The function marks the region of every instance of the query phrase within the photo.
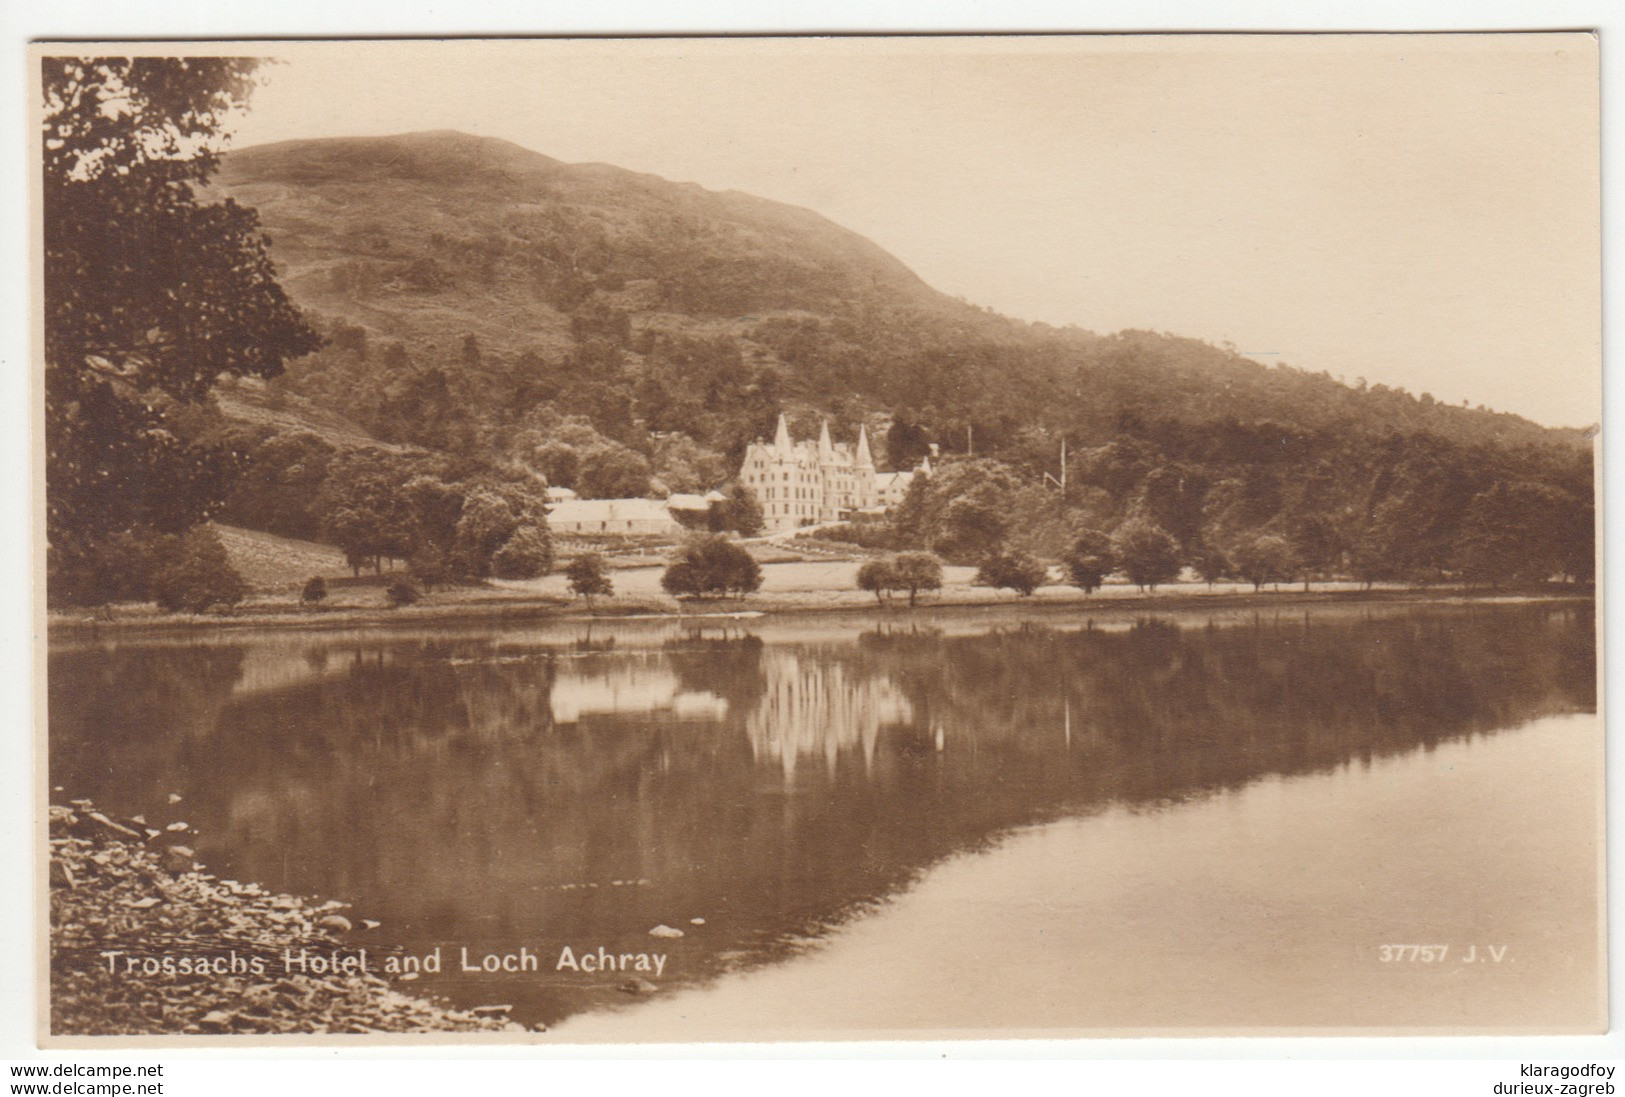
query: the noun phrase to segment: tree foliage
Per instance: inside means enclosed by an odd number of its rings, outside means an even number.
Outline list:
[[[855,579],[858,588],[874,594],[878,603],[883,603],[885,598],[896,585],[897,576],[890,558],[880,557],[867,560],[858,568]]]
[[[892,557],[890,562],[894,589],[908,592],[910,607],[916,604],[919,593],[923,591],[939,591],[943,584],[943,562],[934,554],[923,552],[903,552]]]
[[[572,594],[587,599],[589,605],[596,596],[607,596],[613,594],[613,584],[606,571],[602,557],[595,553],[589,553],[575,557],[564,571]]]
[[[1105,534],[1095,530],[1084,530],[1079,532],[1070,551],[1063,562],[1073,584],[1088,593],[1092,593],[1102,585],[1105,579],[1116,567],[1110,540]]]
[[[1143,590],[1154,590],[1156,586],[1177,579],[1181,568],[1179,546],[1173,537],[1156,525],[1143,519],[1134,519],[1123,524],[1112,537],[1111,548],[1120,568],[1128,579]]]
[[[1536,483],[1499,481],[1473,497],[1464,515],[1456,549],[1463,575],[1468,581],[1492,584],[1544,581],[1560,575],[1589,577],[1592,533],[1583,509],[1570,497],[1550,486]]]
[[[515,528],[491,557],[491,571],[497,578],[514,580],[540,578],[551,570],[553,558],[551,542],[545,527],[523,522]]]
[[[978,585],[1012,589],[1022,597],[1029,597],[1048,579],[1048,569],[1042,562],[1023,552],[1012,551],[993,555],[978,568],[973,581]]]
[[[151,579],[153,596],[160,609],[171,612],[201,613],[214,606],[229,607],[241,602],[246,591],[242,578],[231,565],[217,534],[210,526],[197,526],[178,538],[170,538],[155,553],[156,564]]]
[[[943,583],[942,561],[933,554],[921,552],[905,552],[870,559],[860,566],[856,575],[857,587],[875,594],[879,603],[892,592],[907,592],[910,607],[916,606],[919,592],[940,590]]]
[[[1300,564],[1292,545],[1284,538],[1273,534],[1264,534],[1240,540],[1231,550],[1229,556],[1235,573],[1241,578],[1251,583],[1256,591],[1268,583],[1278,584],[1292,579]]]
[[[719,535],[700,535],[690,539],[681,547],[662,577],[662,588],[675,597],[700,597],[727,594],[749,594],[759,589],[763,578],[760,567],[747,550]]]
[[[247,58],[48,57],[41,62],[45,105],[42,184],[47,525],[53,600],[75,600],[86,593],[63,581],[98,541],[142,527],[180,534],[215,512],[230,491],[234,455],[179,430],[177,408],[203,400],[219,375],[275,377],[286,361],[316,348],[317,339],[277,284],[256,214],[232,201],[205,203],[198,194],[215,169],[222,125],[249,98],[258,61]]]
[[[717,531],[733,531],[745,537],[754,537],[762,531],[764,520],[762,510],[753,493],[738,484],[732,484],[727,490],[723,501],[712,506]]]

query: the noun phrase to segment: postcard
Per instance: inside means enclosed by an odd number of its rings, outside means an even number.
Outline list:
[[[1592,34],[1559,33],[60,42],[33,45],[41,705],[37,735],[40,1042],[49,1048],[344,1043],[570,1044],[1140,1036],[1593,1034],[1606,1031],[1603,733],[1598,673],[1596,440],[1601,416],[1598,47]]]

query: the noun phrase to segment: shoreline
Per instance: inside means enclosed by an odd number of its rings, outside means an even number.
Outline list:
[[[531,1031],[505,1018],[506,1006],[461,1010],[408,993],[371,972],[279,972],[275,958],[286,951],[329,953],[354,948],[370,926],[354,927],[339,901],[319,903],[212,876],[192,861],[193,851],[177,842],[184,836],[145,827],[140,819],[114,820],[86,801],[49,806],[49,995],[48,1027],[51,1040],[96,1036],[153,1035],[175,1037],[445,1033],[518,1035]]]
[[[627,620],[752,620],[803,615],[908,617],[943,609],[1029,608],[1038,610],[1067,609],[1087,614],[1128,610],[1158,611],[1204,609],[1225,610],[1325,604],[1538,600],[1595,602],[1595,585],[1572,586],[1552,584],[1496,589],[1455,586],[1381,586],[1370,589],[1329,589],[1211,590],[1191,584],[1175,584],[1153,592],[1134,592],[1119,586],[1088,595],[1072,587],[1045,587],[1035,596],[1022,598],[980,587],[949,587],[911,607],[902,597],[880,604],[866,592],[844,589],[760,593],[742,597],[654,603],[641,595],[613,596],[592,607],[546,595],[491,596],[488,589],[446,592],[447,601],[398,608],[349,606],[324,609],[242,610],[220,614],[161,614],[146,609],[108,618],[56,611],[46,614],[47,638],[84,640],[105,636],[156,636],[219,631],[405,627],[428,624],[450,625],[613,622]]]

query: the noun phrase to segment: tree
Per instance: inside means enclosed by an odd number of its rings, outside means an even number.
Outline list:
[[[381,574],[383,557],[407,558],[416,550],[420,537],[412,504],[402,487],[410,478],[409,470],[400,458],[380,450],[357,450],[334,459],[314,505],[325,537],[345,552],[347,562],[355,573],[368,564]]]
[[[545,575],[551,570],[553,559],[551,542],[545,527],[527,523],[518,526],[491,558],[491,572],[499,579],[534,579]]]
[[[519,528],[520,520],[513,507],[503,495],[487,487],[480,487],[467,492],[456,526],[452,550],[449,555],[454,571],[471,578],[482,579],[492,574],[495,554]]]
[[[320,517],[316,512],[316,501],[334,455],[333,447],[309,430],[291,430],[273,434],[256,443],[246,438],[248,453],[246,465],[222,511],[222,518],[234,524],[298,539],[313,539],[320,535]]]
[[[1230,556],[1237,574],[1252,584],[1257,592],[1266,583],[1279,583],[1291,579],[1298,563],[1291,546],[1283,537],[1267,534],[1243,540],[1232,548]]]
[[[1048,579],[1048,569],[1044,564],[1026,553],[1015,551],[989,557],[978,570],[973,580],[974,584],[1015,590],[1021,597],[1028,597]]]
[[[996,552],[1008,530],[1006,508],[1001,501],[984,494],[974,494],[951,499],[944,512],[940,534],[933,543],[947,558],[965,561],[976,560]]]
[[[873,593],[877,600],[877,604],[883,603],[885,595],[897,585],[897,577],[891,558],[882,557],[868,560],[859,567],[856,576],[856,582],[859,589]]]
[[[699,570],[689,560],[679,559],[672,562],[662,575],[661,582],[662,587],[668,594],[678,598],[699,596],[706,593]]]
[[[532,463],[543,475],[551,486],[574,489],[580,470],[580,457],[576,447],[568,443],[557,441],[547,441],[537,446],[531,457]]]
[[[754,495],[740,485],[734,483],[725,493],[725,499],[713,507],[716,520],[721,530],[731,530],[745,537],[753,537],[760,533],[763,527],[763,516],[761,508]]]
[[[624,446],[608,442],[581,455],[579,471],[576,480],[576,489],[583,498],[626,498],[643,497],[649,490],[650,464],[642,455]]]
[[[408,574],[426,589],[431,589],[436,586],[452,583],[455,577],[444,552],[436,542],[426,542],[416,547],[407,559]]]
[[[156,566],[151,579],[154,597],[160,609],[169,612],[201,613],[213,606],[232,606],[241,601],[246,591],[241,575],[233,568],[216,532],[210,526],[198,526],[181,537],[167,539],[167,543],[155,551]]]
[[[1291,523],[1288,543],[1307,592],[1312,580],[1331,578],[1339,569],[1343,552],[1342,538],[1332,519],[1324,514],[1308,514]]]
[[[1142,590],[1154,590],[1157,585],[1177,579],[1180,571],[1179,548],[1173,537],[1159,527],[1142,519],[1131,519],[1120,527],[1112,537],[1111,548],[1124,574]]]
[[[1570,495],[1548,485],[1524,482],[1499,482],[1473,498],[1464,515],[1455,553],[1462,575],[1470,581],[1494,584],[1543,581],[1570,570],[1572,531],[1585,525],[1575,520],[1576,502]]]
[[[1095,530],[1084,530],[1079,533],[1072,548],[1063,561],[1074,585],[1090,594],[1100,588],[1106,578],[1115,568],[1110,539],[1104,534]]]
[[[606,573],[602,557],[595,553],[589,553],[577,557],[566,567],[565,572],[572,594],[585,598],[590,606],[594,597],[601,595],[606,596],[613,594],[612,581]]]
[[[315,349],[320,341],[279,288],[255,213],[230,200],[208,205],[199,196],[217,166],[222,124],[248,102],[258,61],[250,58],[51,57],[41,61],[45,107],[42,188],[48,557],[52,574],[101,539],[144,526],[178,534],[206,519],[226,499],[235,470],[229,453],[203,445],[176,429],[176,409],[203,400],[220,375],[275,377],[287,361]],[[51,598],[73,600],[79,592],[56,585]]]
[[[908,591],[910,607],[915,607],[919,591],[940,591],[943,581],[942,561],[933,554],[924,552],[903,552],[891,558],[894,588]]]
[[[997,461],[979,458],[945,463],[933,476],[914,476],[903,501],[892,517],[898,546],[927,548],[951,563],[976,563],[999,551],[1008,530],[1010,501],[1023,486],[1007,466]]]
[[[675,597],[752,593],[760,588],[762,579],[760,567],[748,551],[719,535],[702,535],[691,539],[683,545],[662,578],[662,587]]]
[[[1195,571],[1211,589],[1215,582],[1231,574],[1232,565],[1227,555],[1223,551],[1204,541],[1196,550],[1191,562]]]

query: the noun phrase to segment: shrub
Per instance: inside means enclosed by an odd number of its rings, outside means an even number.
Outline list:
[[[864,519],[847,522],[837,523],[798,533],[796,537],[842,544],[848,544],[871,550],[884,550],[896,547],[896,538],[889,521],[874,519]]]
[[[210,526],[199,526],[178,538],[160,538],[154,545],[154,568],[151,580],[153,595],[160,609],[169,612],[200,613],[213,606],[231,606],[241,602],[246,589],[241,577],[231,565],[217,534]]]
[[[394,607],[408,606],[416,603],[422,598],[422,592],[417,582],[408,577],[401,577],[392,581],[386,589],[386,597],[390,605]]]
[[[314,604],[325,600],[328,596],[328,590],[324,578],[317,576],[308,580],[301,593],[301,602],[307,604]]]

